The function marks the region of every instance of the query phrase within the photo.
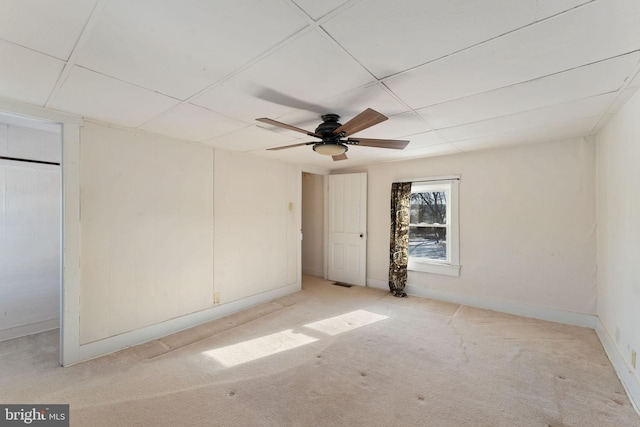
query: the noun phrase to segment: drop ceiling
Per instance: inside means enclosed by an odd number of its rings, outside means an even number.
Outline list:
[[[594,135],[640,85],[640,3],[636,0],[346,0],[245,0],[223,1],[199,0],[3,0],[0,23],[0,97],[81,115],[90,120],[131,128],[325,170],[352,168],[372,163],[470,151],[492,147]],[[390,119],[353,136],[411,140],[405,151],[351,146],[348,160],[335,162],[312,151],[310,145],[272,152],[266,148],[309,141],[309,136],[254,121],[261,116],[313,131],[324,113],[337,113],[343,123],[368,107],[378,111]]]

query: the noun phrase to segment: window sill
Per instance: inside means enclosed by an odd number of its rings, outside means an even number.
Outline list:
[[[460,273],[460,265],[445,264],[439,263],[433,263],[421,261],[415,261],[409,260],[407,268],[410,271],[416,271],[437,274],[459,277]]]

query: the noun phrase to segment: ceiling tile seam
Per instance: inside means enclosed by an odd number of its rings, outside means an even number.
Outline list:
[[[362,2],[364,0],[348,0],[335,8],[316,20],[309,15],[306,11],[293,0],[283,0],[288,4],[295,10],[308,19],[309,23],[318,26],[332,19],[355,6],[357,4]]]
[[[91,31],[95,25],[99,17],[102,13],[108,1],[109,0],[98,0],[81,31],[71,52],[65,63],[64,67],[60,74],[45,103],[44,106],[48,108],[58,95],[62,87],[68,78],[72,70],[75,65],[80,48],[85,44]]]
[[[169,98],[179,103],[187,102],[175,97],[139,84],[122,79],[105,73],[82,65],[75,64],[74,67],[86,70],[114,80],[124,84],[144,90],[148,92],[163,96],[164,97]]]
[[[556,14],[534,21],[522,26],[492,37],[442,56],[391,74],[386,76],[380,77],[379,80],[384,81],[409,72],[444,59],[478,47],[492,42],[498,39],[528,28],[551,19],[553,19],[561,15],[572,12],[577,9],[589,5],[597,0],[591,0],[590,2],[582,4],[570,9],[562,11]]]
[[[434,130],[446,130],[490,121],[532,112],[539,111],[552,107],[568,104],[576,101],[580,101],[589,99],[604,95],[617,93],[621,92],[618,90],[613,90],[615,91],[610,91],[592,95],[586,97],[571,99],[571,100],[558,103],[536,108],[521,111],[493,117],[491,118],[474,121],[452,126],[440,127]]]
[[[496,88],[463,96],[458,98],[454,98],[444,101],[417,107],[409,107],[415,110],[419,110],[449,103],[491,93],[494,92],[530,83],[550,77],[580,69],[625,56],[640,53],[640,49],[631,51],[583,64],[563,70],[557,71],[544,75],[521,81]]]
[[[32,48],[31,47],[20,44],[13,41],[2,38],[0,38],[0,42],[4,42],[4,43],[30,51],[56,60],[60,62],[65,62],[65,60],[54,55]]]

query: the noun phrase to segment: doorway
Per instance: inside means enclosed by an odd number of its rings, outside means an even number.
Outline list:
[[[16,115],[0,114],[0,296],[0,341],[11,339],[60,328],[61,272],[61,148],[62,138],[61,125]]]
[[[302,274],[312,276],[323,278],[325,277],[324,248],[324,182],[325,176],[307,172],[302,172],[302,210]]]

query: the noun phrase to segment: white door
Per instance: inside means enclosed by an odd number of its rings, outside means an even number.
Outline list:
[[[357,174],[328,175],[328,246],[327,257],[328,279],[333,281],[363,286],[366,284],[366,220],[367,198],[367,174],[362,172]]]

